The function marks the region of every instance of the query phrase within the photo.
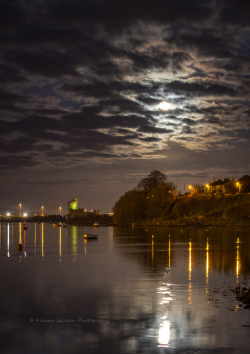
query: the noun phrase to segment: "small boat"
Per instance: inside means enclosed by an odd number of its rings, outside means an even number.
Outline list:
[[[100,224],[97,222],[96,221],[93,225],[93,227],[100,227]]]
[[[29,228],[26,226],[27,225],[23,226],[23,230],[27,230]]]
[[[87,239],[97,239],[98,235],[88,234],[84,234],[84,238]]]
[[[57,227],[58,226],[57,223],[53,223],[52,226],[53,227]]]

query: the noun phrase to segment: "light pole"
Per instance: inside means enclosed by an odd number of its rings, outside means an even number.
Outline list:
[[[188,188],[190,189],[190,193],[192,196],[192,186],[190,184]]]
[[[21,203],[19,204],[20,208],[20,218],[21,216]]]
[[[42,206],[42,216],[44,216],[43,212],[44,206]]]
[[[59,207],[60,211],[60,216],[61,214],[61,209],[63,208]]]
[[[236,184],[238,188],[238,194],[240,194],[240,185],[238,181]]]

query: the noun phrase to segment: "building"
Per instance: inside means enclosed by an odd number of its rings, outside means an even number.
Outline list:
[[[73,199],[75,200],[71,199],[72,200],[68,202],[68,213],[70,213],[70,210],[78,210],[78,198],[76,197]]]
[[[219,179],[216,181],[215,182],[215,178],[213,178],[213,182],[208,184],[204,187],[204,192],[207,194],[213,194],[218,193],[223,194],[227,193],[230,189],[231,188],[236,186],[237,182],[236,182],[233,177],[231,180],[228,178],[224,178],[224,180]]]
[[[101,211],[97,210],[92,210],[88,212],[87,213],[87,209],[83,208],[78,208],[78,199],[76,196],[75,198],[70,200],[68,203],[68,217],[67,215],[68,220],[76,219],[89,216],[90,215],[99,215]]]

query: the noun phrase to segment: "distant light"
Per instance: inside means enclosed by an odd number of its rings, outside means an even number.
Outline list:
[[[172,105],[171,107],[171,104],[165,101],[162,101],[159,105],[158,107],[160,107],[158,108],[164,111],[171,109]]]
[[[7,216],[10,216],[10,213],[7,213]]]
[[[23,214],[25,218],[27,215],[27,213],[26,213]]]

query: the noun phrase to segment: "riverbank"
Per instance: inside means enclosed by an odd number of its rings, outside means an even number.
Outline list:
[[[140,221],[132,223],[125,224],[119,223],[114,223],[113,225],[121,226],[144,227],[154,226],[177,227],[192,227],[190,226],[199,227],[210,227],[229,226],[235,228],[250,228],[250,221],[241,222],[243,221],[234,221],[224,220],[220,218],[205,219],[193,218],[189,218],[185,217],[183,218],[173,219],[157,218],[149,220]]]

